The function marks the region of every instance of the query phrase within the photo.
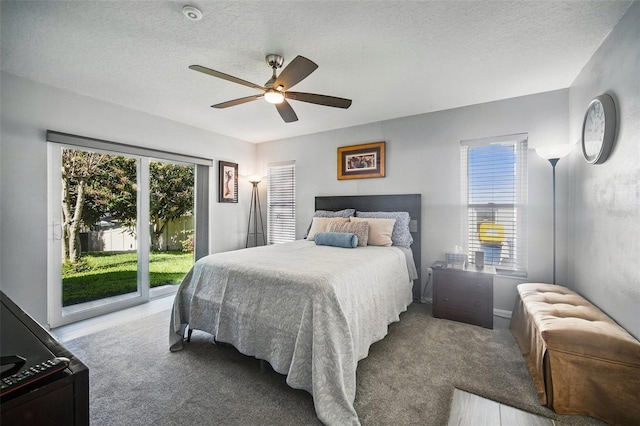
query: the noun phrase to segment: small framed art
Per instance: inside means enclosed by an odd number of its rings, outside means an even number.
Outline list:
[[[339,147],[337,151],[337,172],[338,180],[351,179],[374,178],[385,177],[385,142],[375,142],[366,144]]]
[[[238,202],[238,164],[224,161],[219,161],[219,202],[236,203]]]

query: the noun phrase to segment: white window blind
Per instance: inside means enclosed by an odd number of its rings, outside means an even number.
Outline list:
[[[288,162],[268,165],[268,192],[267,196],[268,210],[268,236],[267,240],[268,244],[276,244],[288,242],[295,240],[295,162]]]
[[[463,215],[463,229],[464,242],[470,262],[474,262],[476,250],[484,252],[485,265],[494,265],[499,273],[509,273],[526,276],[527,266],[526,222],[527,200],[527,134],[505,136],[461,142],[461,171]]]

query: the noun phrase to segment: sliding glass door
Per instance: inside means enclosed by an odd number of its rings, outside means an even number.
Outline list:
[[[152,297],[175,291],[185,275],[194,263],[194,250],[195,228],[194,213],[195,169],[194,165],[180,164],[157,160],[152,160],[149,164],[149,185],[150,199],[148,219],[150,228],[150,250],[149,279],[150,293]]]
[[[196,226],[194,201],[196,192],[196,168],[194,164],[155,159],[150,157],[57,144],[49,144],[49,212],[51,235],[49,239],[48,285],[49,291],[49,323],[54,327],[143,303],[149,300],[150,296],[172,293],[194,262]]]

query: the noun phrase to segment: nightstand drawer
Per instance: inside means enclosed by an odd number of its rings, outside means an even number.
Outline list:
[[[453,291],[448,288],[440,288],[440,290],[437,294],[436,304],[443,309],[455,309],[478,313],[484,313],[491,309],[487,294],[475,293],[469,293],[457,291]]]
[[[433,317],[460,321],[489,328],[493,328],[493,278],[495,274],[495,269],[491,267],[478,270],[474,268],[450,269],[434,266],[433,271]]]
[[[454,290],[469,292],[474,292],[486,294],[492,291],[492,277],[480,276],[471,273],[457,272],[446,272],[439,275],[438,280],[441,289],[446,288]]]

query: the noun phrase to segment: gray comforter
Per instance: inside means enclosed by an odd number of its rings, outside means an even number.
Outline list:
[[[371,344],[383,338],[387,333],[388,324],[399,320],[399,315],[412,302],[412,286],[404,252],[395,247],[361,247],[350,249],[316,245],[304,239],[290,243],[253,248],[211,255],[198,261],[182,282],[174,302],[170,327],[170,347],[172,351],[181,350],[186,326],[211,333],[218,341],[230,343],[243,353],[269,362],[275,371],[287,376],[286,382],[292,387],[312,393],[318,418],[327,425],[356,425],[360,423],[353,406],[356,392],[356,363],[367,356]]]

